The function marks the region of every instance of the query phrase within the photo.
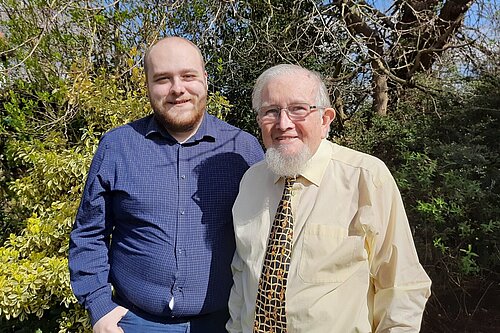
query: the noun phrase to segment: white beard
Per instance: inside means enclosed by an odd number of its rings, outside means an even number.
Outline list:
[[[312,155],[308,147],[303,145],[303,148],[297,153],[293,155],[288,155],[284,153],[277,148],[268,148],[266,152],[265,157],[267,164],[268,168],[274,173],[280,176],[289,177],[298,176],[306,167],[308,162]]]

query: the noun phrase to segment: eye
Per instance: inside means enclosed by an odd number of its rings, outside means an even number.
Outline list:
[[[184,74],[182,77],[184,80],[189,81],[196,79],[197,76],[196,75],[191,73],[187,73],[188,74]]]
[[[309,106],[306,104],[296,104],[292,105],[289,105],[288,108],[289,112],[297,114],[303,114],[308,112],[309,110]]]
[[[274,118],[278,116],[279,112],[279,109],[277,108],[271,108],[263,111],[263,116],[266,117]]]
[[[170,80],[170,77],[168,76],[159,76],[155,78],[155,82],[156,82],[160,83],[165,82]]]

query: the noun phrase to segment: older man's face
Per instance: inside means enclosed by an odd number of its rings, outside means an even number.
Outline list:
[[[322,118],[319,110],[315,110],[302,120],[292,121],[284,111],[281,112],[279,119],[271,123],[259,121],[262,134],[263,142],[266,148],[276,148],[283,157],[296,156],[308,148],[311,154],[315,153],[321,141],[328,133],[330,123],[333,119],[334,113],[333,109],[329,109]],[[305,73],[295,73],[297,74],[284,75],[271,79],[264,87],[261,94],[262,102],[262,107],[273,106],[284,108],[291,104],[302,103],[306,103],[310,105],[315,105],[318,90],[317,83]]]

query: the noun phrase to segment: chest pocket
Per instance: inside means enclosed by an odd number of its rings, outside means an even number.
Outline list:
[[[347,229],[335,226],[316,224],[307,224],[304,229],[303,241],[300,261],[298,269],[300,278],[306,283],[341,283],[345,281],[358,269],[366,263],[367,255],[364,245],[364,236],[348,236]]]

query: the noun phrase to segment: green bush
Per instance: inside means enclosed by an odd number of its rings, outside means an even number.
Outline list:
[[[500,236],[500,212],[499,131],[498,95],[492,98],[492,92],[500,90],[500,80],[486,77],[473,81],[455,91],[450,91],[434,98],[421,94],[409,95],[389,117],[372,116],[368,123],[366,114],[356,114],[346,124],[346,132],[337,140],[344,144],[378,156],[387,163],[400,187],[421,259],[435,282],[448,280],[460,285],[459,281],[478,278],[498,277],[500,270],[499,244]],[[468,98],[463,96],[463,91],[471,90]]]

